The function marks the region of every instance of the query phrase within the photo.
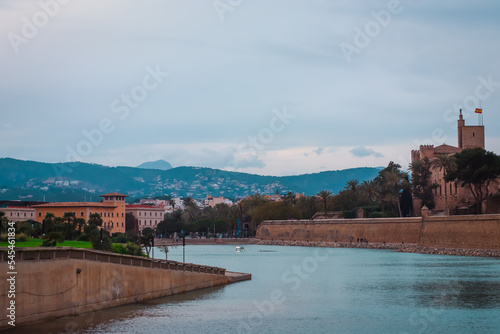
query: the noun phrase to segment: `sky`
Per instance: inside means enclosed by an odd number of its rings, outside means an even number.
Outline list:
[[[0,0],[0,156],[47,162],[81,161],[112,166],[136,166],[144,162],[163,159],[175,166],[198,166],[265,175],[292,175],[358,167],[381,167],[393,160],[407,170],[411,151],[422,145],[457,145],[456,121],[461,107],[467,126],[485,122],[486,148],[500,155],[500,3],[496,0],[445,0],[435,1],[399,0],[151,0],[143,1],[117,0]],[[473,111],[482,106],[482,116]]]

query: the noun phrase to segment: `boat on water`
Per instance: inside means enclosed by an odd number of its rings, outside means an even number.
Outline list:
[[[242,252],[243,251],[244,252],[245,251],[245,247],[240,246],[236,246],[236,252]]]

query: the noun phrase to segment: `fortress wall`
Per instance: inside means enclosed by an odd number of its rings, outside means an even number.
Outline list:
[[[381,218],[379,219],[334,219],[314,220],[284,221],[266,221],[261,224],[257,231],[257,238],[265,240],[310,241],[343,242],[356,242],[359,237],[365,239],[369,242],[385,243],[418,243],[420,234],[421,222],[421,218]]]
[[[344,242],[355,242],[359,239],[365,239],[371,243],[409,243],[429,247],[438,247],[476,249],[500,249],[500,215],[472,215],[469,216],[427,217],[423,221],[421,217],[407,218],[350,219],[301,220],[297,221],[265,221],[257,228],[257,238],[264,240]]]
[[[500,215],[467,215],[465,216],[431,217],[426,218],[422,224],[422,231],[419,245],[429,247],[465,248],[466,249],[500,249]]]

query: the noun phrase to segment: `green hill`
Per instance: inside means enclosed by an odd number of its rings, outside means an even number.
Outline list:
[[[220,196],[235,199],[258,193],[263,194],[273,194],[277,191],[284,192],[291,191],[308,195],[313,195],[323,190],[328,190],[335,194],[342,190],[349,179],[357,179],[361,182],[375,177],[381,169],[366,167],[293,176],[277,177],[225,171],[216,169],[196,167],[179,167],[166,170],[128,167],[110,167],[94,164],[76,162],[66,163],[45,163],[7,158],[0,158],[0,200],[24,199],[53,201],[64,200],[97,200],[99,194],[110,192],[120,192],[128,195],[132,198],[156,196],[165,194],[180,197],[190,196],[196,198],[203,198],[207,195]]]

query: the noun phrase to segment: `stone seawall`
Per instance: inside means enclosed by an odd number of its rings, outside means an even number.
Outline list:
[[[234,282],[251,278],[249,274],[226,273],[225,269],[170,261],[163,261],[82,249],[26,249],[16,249],[15,299],[7,298],[7,252],[2,252],[0,280],[0,289],[2,296],[0,300],[0,307],[3,311],[0,325],[0,329],[10,327],[7,323],[8,319],[4,316],[10,299],[15,301],[15,326],[68,316],[141,301]]]
[[[350,244],[411,244],[428,249],[437,248],[479,250],[500,250],[500,215],[471,215],[466,216],[395,218],[363,219],[336,219],[314,220],[266,221],[257,228],[257,237],[265,242],[269,241],[278,242],[320,242]]]

